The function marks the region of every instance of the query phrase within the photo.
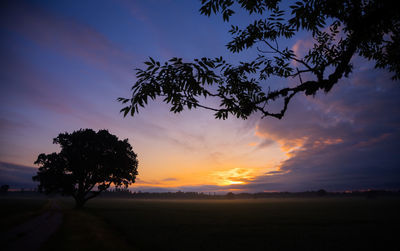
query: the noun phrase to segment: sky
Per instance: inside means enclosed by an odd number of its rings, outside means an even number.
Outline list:
[[[233,62],[254,57],[257,53],[253,50],[231,55],[225,46],[230,40],[228,32],[230,25],[217,16],[206,17],[199,14],[200,1],[168,0],[130,1],[126,0],[68,1],[33,0],[29,1],[2,1],[0,13],[0,184],[8,184],[13,188],[31,188],[37,185],[31,179],[38,167],[33,164],[39,154],[60,151],[59,147],[52,144],[52,139],[62,132],[72,132],[81,128],[106,129],[121,139],[128,138],[139,160],[138,177],[131,189],[145,191],[245,192],[327,190],[400,189],[400,109],[400,83],[390,80],[390,73],[374,69],[373,63],[356,56],[352,60],[355,68],[349,78],[340,80],[328,94],[320,93],[314,97],[301,95],[295,97],[283,119],[263,118],[258,113],[246,120],[231,118],[227,120],[215,120],[212,112],[205,110],[192,110],[177,114],[170,113],[168,106],[158,101],[151,103],[136,116],[123,118],[119,111],[123,106],[115,100],[119,97],[130,97],[130,88],[135,82],[135,68],[145,67],[143,63],[150,56],[162,62],[176,56],[188,60],[196,58],[222,56]],[[302,33],[283,44],[301,55],[312,43],[311,38]],[[240,12],[231,19],[232,24],[244,26],[255,17]],[[272,80],[270,86],[290,85],[292,80]]]

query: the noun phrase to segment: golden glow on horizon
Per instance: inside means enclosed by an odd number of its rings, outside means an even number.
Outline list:
[[[136,139],[137,145],[141,147],[138,150],[140,163],[138,180],[131,188],[152,187],[177,188],[188,186],[195,186],[214,185],[219,186],[244,185],[261,176],[272,171],[278,171],[282,162],[288,158],[287,153],[283,149],[280,142],[274,143],[259,147],[265,137],[257,134],[257,128],[243,132],[237,130],[237,120],[232,124],[226,124],[216,123],[214,129],[204,133],[203,127],[191,132],[190,137],[183,131],[174,132],[173,139],[168,135],[155,137],[151,141],[147,136],[142,142],[140,137]]]
[[[245,184],[245,182],[243,181],[236,181],[228,180],[225,182],[228,182],[228,185]]]
[[[257,176],[255,171],[253,170],[255,169],[238,168],[234,168],[232,169],[221,171],[217,171],[211,174],[215,177],[216,184],[222,186],[230,185],[245,184],[252,180]]]

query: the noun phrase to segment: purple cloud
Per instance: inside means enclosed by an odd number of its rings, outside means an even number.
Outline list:
[[[289,152],[289,158],[281,163],[278,174],[261,176],[248,184],[239,187],[253,191],[262,189],[269,190],[292,190],[297,191],[323,188],[333,190],[380,188],[387,188],[396,189],[400,187],[400,156],[398,152],[400,145],[400,99],[400,90],[397,82],[392,82],[386,74],[368,69],[356,71],[350,80],[342,81],[331,93],[319,95],[314,98],[299,97],[292,103],[286,116],[282,121],[272,120],[262,120],[258,123],[257,134],[267,142],[274,140],[281,144],[282,148]]]
[[[69,18],[54,14],[29,2],[13,1],[5,5],[5,9],[2,12],[2,21],[0,24],[0,28],[16,33],[48,50],[53,50],[68,57],[78,58],[90,66],[96,66],[108,71],[114,72],[116,76],[121,75],[126,75],[132,65],[133,59],[137,57],[131,53],[122,49],[116,44],[111,41],[104,35],[92,27]]]
[[[32,188],[36,187],[36,184],[32,181],[32,177],[36,174],[37,170],[36,168],[27,166],[19,165],[14,164],[0,161],[0,184],[8,184],[12,189],[19,188]]]

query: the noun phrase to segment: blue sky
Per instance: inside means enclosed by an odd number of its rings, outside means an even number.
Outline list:
[[[199,14],[200,2],[196,1],[6,1],[2,3],[0,29],[1,37],[0,58],[0,183],[7,183],[15,187],[31,187],[35,185],[30,178],[35,172],[34,162],[38,154],[59,151],[58,147],[52,144],[52,139],[62,132],[70,132],[82,128],[107,129],[120,138],[128,138],[140,160],[138,182],[131,188],[139,190],[232,191],[298,191],[323,188],[333,190],[370,189],[396,189],[400,187],[400,158],[398,154],[400,129],[399,83],[391,81],[388,73],[374,69],[373,64],[358,57],[353,58],[355,68],[350,78],[341,80],[330,93],[307,97],[300,95],[290,104],[288,113],[283,120],[254,116],[245,121],[232,118],[225,121],[215,120],[211,112],[200,110],[171,114],[168,107],[159,102],[154,102],[140,112],[139,116],[123,118],[119,111],[122,107],[115,99],[121,96],[127,97],[131,86],[135,81],[135,68],[143,67],[143,62],[150,56],[160,61],[176,56],[189,60],[206,56],[222,56],[234,62],[255,56],[254,49],[238,54],[230,54],[224,45],[231,40],[228,31],[230,24],[224,23],[220,17],[206,17]],[[306,49],[310,41],[305,33],[283,44],[301,52]],[[232,23],[243,26],[254,18],[244,13],[240,13],[232,18]],[[272,82],[272,87],[292,83],[280,80]]]

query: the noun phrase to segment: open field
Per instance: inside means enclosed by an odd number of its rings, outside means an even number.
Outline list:
[[[0,233],[6,231],[12,227],[21,223],[33,217],[38,215],[44,211],[47,205],[48,200],[46,197],[42,196],[29,197],[23,196],[15,196],[11,197],[0,197]]]
[[[141,200],[100,198],[90,201],[82,211],[73,210],[73,201],[64,199],[57,200],[64,209],[64,221],[61,227],[44,246],[44,250],[53,250],[57,247],[61,250],[108,250],[113,249],[128,250],[265,250],[399,250],[400,246],[398,239],[400,231],[400,199],[395,197],[369,199],[363,198],[290,198],[235,200]]]
[[[252,250],[258,249],[269,250],[291,250],[300,248],[310,250],[370,249],[390,250],[390,244],[396,244],[399,249],[398,239],[400,218],[400,203],[399,199],[387,198],[368,199],[362,198],[326,198],[304,199],[291,199],[235,200],[204,201],[184,200],[179,201],[161,200],[97,199],[88,203],[86,212],[96,216],[113,228],[116,234],[125,238],[134,247],[140,250],[215,250],[219,249]]]

